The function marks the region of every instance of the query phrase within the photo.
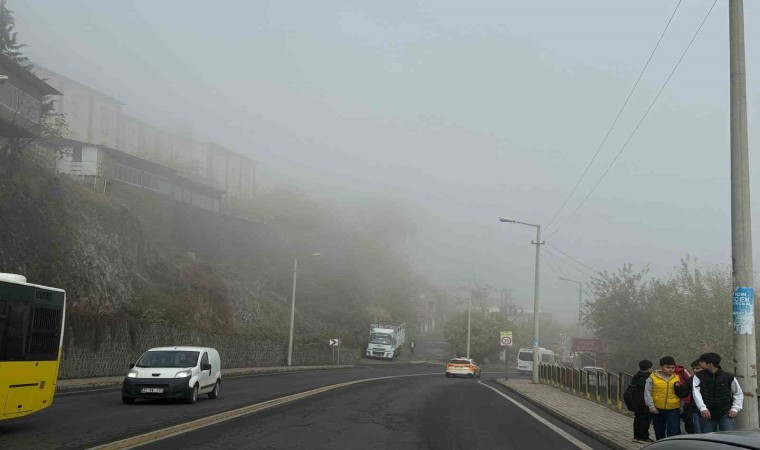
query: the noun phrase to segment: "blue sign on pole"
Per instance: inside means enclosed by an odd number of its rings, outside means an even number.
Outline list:
[[[733,293],[732,300],[733,314],[734,332],[740,334],[752,334],[754,331],[754,291],[752,287],[736,287]]]

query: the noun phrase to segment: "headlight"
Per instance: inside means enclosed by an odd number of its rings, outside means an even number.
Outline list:
[[[192,374],[193,373],[189,370],[184,370],[176,373],[174,378],[183,378],[190,377]]]
[[[127,377],[130,378],[136,378],[138,374],[137,371],[133,370],[132,370],[128,373]]]

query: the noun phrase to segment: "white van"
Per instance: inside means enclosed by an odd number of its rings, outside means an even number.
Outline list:
[[[518,353],[517,360],[517,370],[521,373],[531,373],[533,370],[533,347],[529,348],[521,348]],[[540,362],[551,363],[556,363],[556,356],[553,351],[547,349],[542,347],[539,347]]]
[[[218,351],[212,348],[200,347],[160,347],[148,350],[139,358],[135,364],[130,364],[130,370],[124,380],[122,388],[122,401],[126,404],[133,404],[137,398],[148,399],[167,398],[165,399],[182,399],[191,404],[195,404],[200,394],[207,394],[210,399],[214,399],[219,396],[221,380],[221,365]]]

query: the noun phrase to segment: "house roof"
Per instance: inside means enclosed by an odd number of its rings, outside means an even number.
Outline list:
[[[68,83],[72,83],[77,85],[100,96],[104,97],[113,102],[121,106],[125,104],[123,102],[109,95],[95,89],[87,85],[72,78],[50,69],[44,66],[37,64],[33,64],[33,70],[36,69],[40,71],[45,72],[42,76],[46,76],[50,75],[56,78],[64,79]],[[57,95],[65,95],[60,93]]]
[[[13,77],[17,77],[28,83],[33,87],[39,90],[42,95],[63,95],[63,94],[39,78],[32,72],[5,55],[0,54],[0,70],[6,72],[12,82]]]

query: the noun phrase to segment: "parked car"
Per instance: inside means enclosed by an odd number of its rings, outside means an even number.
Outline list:
[[[467,376],[473,378],[480,378],[481,374],[481,368],[474,360],[466,358],[454,358],[445,365],[445,373],[446,377]]]
[[[738,431],[681,435],[675,436],[660,440],[643,448],[650,450],[728,450],[755,449],[760,449],[760,431],[756,430],[749,431]]]
[[[219,354],[216,349],[203,347],[162,347],[149,349],[139,358],[135,364],[130,364],[130,370],[123,382],[122,391],[122,401],[126,404],[132,404],[137,399],[182,399],[191,404],[195,404],[200,394],[207,394],[210,399],[215,399],[219,396],[221,380],[221,366]]]

